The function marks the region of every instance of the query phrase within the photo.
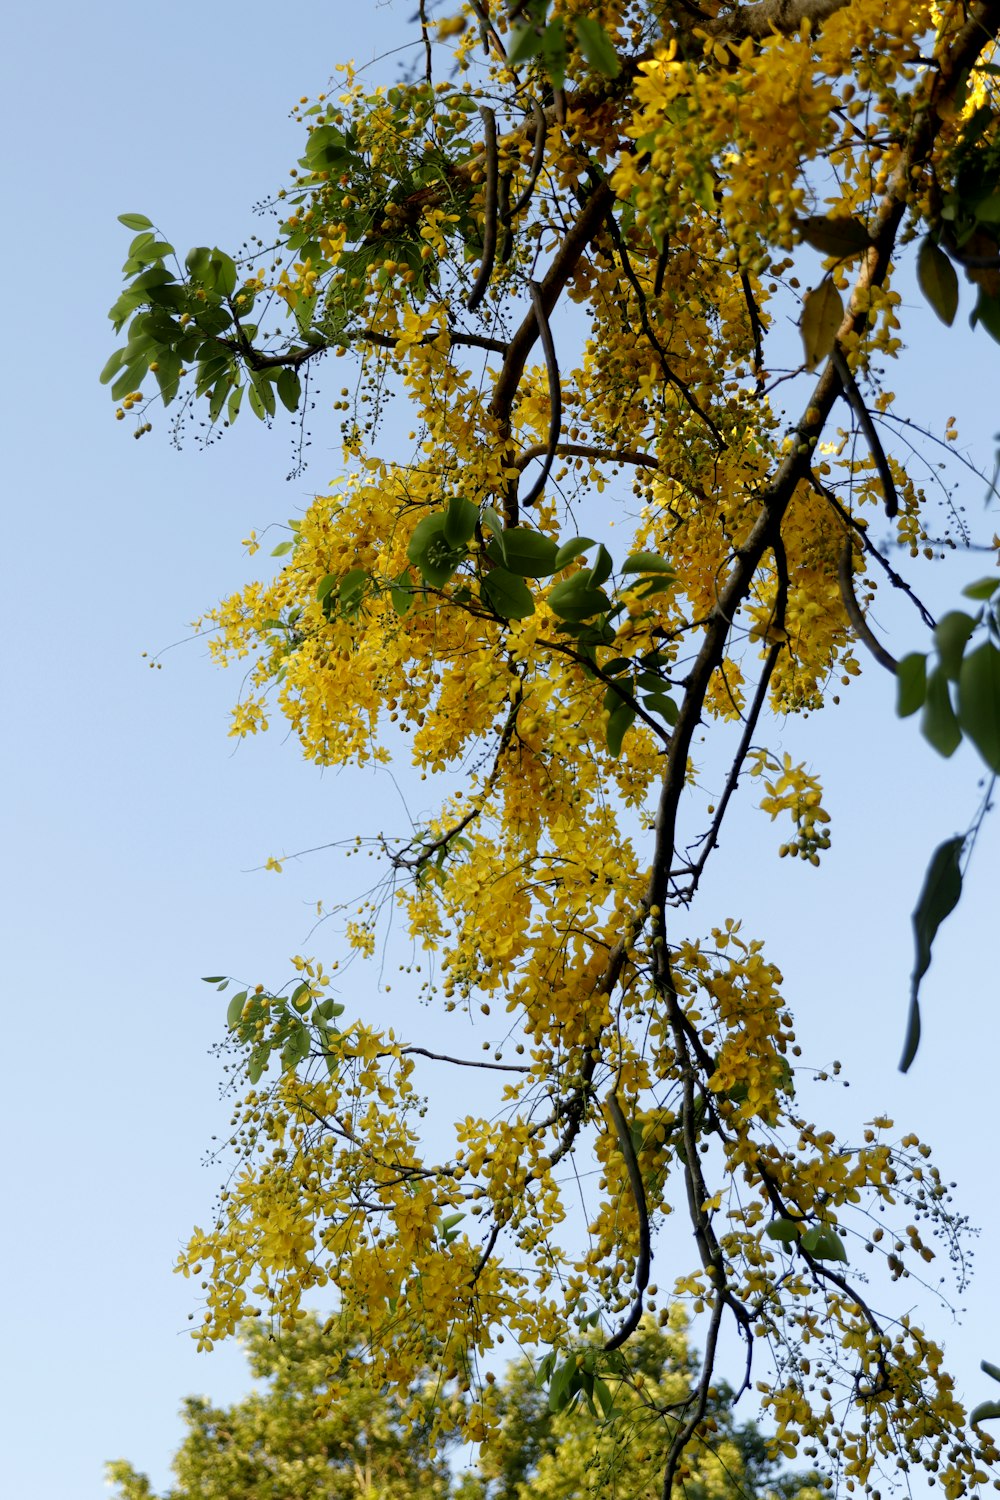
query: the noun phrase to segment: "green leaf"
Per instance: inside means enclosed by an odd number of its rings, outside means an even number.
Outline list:
[[[101,384],[107,384],[118,371],[124,359],[125,349],[120,348],[115,350],[106,363],[101,372],[99,379]]]
[[[912,715],[923,705],[926,691],[926,656],[922,653],[910,653],[897,663],[897,715],[902,718]]]
[[[921,719],[921,731],[930,744],[944,757],[951,757],[961,741],[961,731],[952,706],[947,677],[939,665],[927,677],[925,702]]]
[[[481,513],[481,522],[489,528],[500,552],[502,562],[506,563],[506,551],[504,537],[504,523],[496,511],[492,506],[485,505]]]
[[[216,381],[209,403],[209,421],[214,424],[219,418],[221,414],[231,387],[231,379],[228,373]]]
[[[620,755],[625,734],[634,722],[636,716],[634,706],[619,699],[617,704],[608,714],[605,729],[608,752],[617,759]]]
[[[958,308],[959,288],[957,273],[950,259],[928,235],[921,243],[917,261],[917,277],[920,288],[928,302],[940,320],[948,326],[952,325]]]
[[[231,1031],[239,1025],[247,998],[247,990],[233,996],[227,1008],[227,1026]]]
[[[212,251],[209,261],[203,272],[207,285],[227,297],[234,293],[238,278],[237,267],[232,258],[218,249]]]
[[[585,537],[575,537],[562,544],[558,549],[554,561],[554,571],[558,572],[568,565],[567,564],[596,544],[593,540]]]
[[[960,611],[951,611],[940,619],[934,630],[934,638],[941,667],[949,681],[958,681],[966,644],[975,626],[975,619]]]
[[[251,379],[247,387],[248,396],[250,407],[256,416],[261,420],[265,420],[267,414],[256,382]]]
[[[288,411],[295,412],[298,408],[301,397],[301,380],[295,371],[289,368],[283,368],[278,375],[275,384],[278,396]]]
[[[919,1005],[919,990],[922,979],[930,965],[933,942],[940,925],[954,909],[960,899],[962,887],[960,859],[966,836],[960,834],[939,845],[932,856],[912,919],[915,943],[915,962],[911,980],[911,999],[907,1031],[899,1071],[907,1072],[916,1054],[919,1044],[921,1027]]]
[[[111,387],[111,398],[116,401],[120,400],[131,392],[138,391],[145,376],[148,372],[149,359],[148,354],[143,356],[134,364],[128,366]]]
[[[561,18],[557,17],[546,26],[542,39],[541,54],[543,65],[554,89],[558,91],[564,87],[567,56],[567,47],[565,25]]]
[[[843,1242],[838,1234],[832,1229],[826,1226],[815,1226],[802,1234],[800,1242],[803,1249],[815,1259],[846,1262],[848,1258]]]
[[[977,1425],[986,1420],[1000,1418],[1000,1402],[987,1401],[976,1406],[971,1413],[969,1420],[971,1425]]]
[[[185,267],[189,275],[193,280],[201,282],[205,280],[206,274],[210,274],[209,270],[212,254],[211,248],[204,246],[198,246],[190,249],[185,258]]]
[[[202,332],[213,337],[225,332],[232,326],[232,317],[228,310],[220,305],[207,305],[200,308],[196,314],[194,320],[196,327]]]
[[[126,213],[118,216],[118,222],[133,231],[149,229],[153,229],[152,221],[142,214],[134,213]]]
[[[844,316],[843,301],[831,278],[827,277],[818,287],[808,292],[803,300],[800,328],[804,348],[806,368],[811,371],[832,351],[836,337]]]
[[[597,555],[594,563],[590,569],[588,574],[584,575],[591,586],[598,588],[609,578],[613,567],[611,556],[602,543],[598,549]]]
[[[390,588],[390,597],[393,609],[398,616],[402,617],[412,608],[414,597],[409,571],[404,568]]]
[[[559,549],[553,540],[530,527],[516,526],[505,530],[493,538],[487,551],[494,561],[502,561],[510,571],[522,577],[541,578],[550,576],[556,571],[555,560]]]
[[[778,1218],[773,1220],[766,1226],[765,1233],[771,1239],[783,1244],[790,1244],[798,1241],[800,1226],[799,1222],[786,1218]]]
[[[294,547],[294,541],[290,540],[286,540],[278,544],[272,549],[271,557],[279,557],[287,554]]]
[[[164,405],[169,405],[176,396],[179,387],[180,373],[182,367],[180,355],[170,349],[163,349],[158,354],[156,371],[154,372]]]
[[[976,601],[982,601],[990,599],[1000,588],[1000,579],[994,578],[983,578],[965,587],[962,591],[963,596]]]
[[[341,582],[338,593],[341,612],[346,618],[357,615],[370,581],[367,571],[362,568],[356,568],[349,571]]]
[[[202,976],[202,982],[216,985],[222,982],[227,976],[221,975],[217,975],[215,976]]]
[[[460,496],[453,495],[449,498],[444,517],[444,534],[446,541],[454,547],[464,549],[473,538],[479,518],[479,511],[476,505]]]
[[[1000,1382],[1000,1368],[988,1361],[982,1360],[980,1363],[981,1370],[996,1381]]]
[[[552,1376],[549,1391],[549,1410],[553,1413],[557,1413],[566,1407],[579,1388],[579,1378],[577,1357],[571,1354]]]
[[[975,746],[991,771],[1000,774],[1000,650],[988,639],[963,659],[958,684],[958,718],[961,729]]]
[[[678,706],[674,700],[662,692],[653,692],[643,696],[643,706],[649,711],[662,716],[668,726],[673,726],[677,721],[679,711]]]
[[[230,424],[234,423],[238,415],[244,390],[243,386],[239,385],[234,387],[230,394],[227,406],[227,418]]]
[[[524,619],[535,613],[535,605],[531,593],[521,577],[503,567],[497,567],[484,574],[481,585],[483,593],[496,613],[504,619]]]
[[[575,623],[584,621],[610,607],[610,601],[602,590],[591,586],[589,572],[581,571],[571,577],[555,585],[548,594],[547,602],[551,610],[562,619]]]
[[[798,227],[805,242],[825,255],[842,259],[849,259],[862,253],[870,246],[871,240],[866,226],[861,220],[849,215],[809,216],[798,221]]]
[[[616,78],[620,71],[620,62],[615,48],[603,26],[597,21],[589,17],[579,16],[574,19],[574,28],[580,49],[587,62],[597,71],[610,78]]]
[[[438,512],[424,518],[417,524],[407,549],[408,560],[418,569],[426,582],[439,588],[448,582],[466,555],[466,547],[450,545],[445,534],[446,516],[444,512]]]
[[[530,24],[515,26],[512,31],[512,40],[507,52],[507,66],[516,67],[537,55],[541,51],[543,43],[543,33],[540,27]]]
[[[668,574],[674,578],[674,570],[671,564],[658,554],[647,552],[641,552],[627,556],[621,567],[621,573],[626,574]]]
[[[981,324],[995,341],[1000,342],[1000,297],[991,296],[981,287],[976,306],[969,320],[973,327],[977,322]]]

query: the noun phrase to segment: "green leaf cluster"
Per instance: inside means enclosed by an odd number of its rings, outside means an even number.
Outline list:
[[[966,736],[994,774],[1000,773],[1000,584],[994,579],[982,579],[963,590],[966,597],[983,603],[977,615],[958,610],[945,614],[934,628],[934,652],[910,653],[897,666],[897,713],[903,718],[922,710],[920,725],[924,737],[942,756],[951,756]]]

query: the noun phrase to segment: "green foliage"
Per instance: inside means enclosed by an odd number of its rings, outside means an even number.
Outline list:
[[[472,1472],[451,1474],[444,1454],[429,1456],[429,1426],[405,1430],[393,1391],[373,1392],[364,1379],[364,1352],[334,1318],[324,1325],[311,1315],[276,1337],[259,1321],[246,1323],[242,1336],[257,1390],[228,1408],[217,1407],[206,1398],[190,1397],[182,1405],[187,1432],[173,1460],[174,1481],[161,1500],[352,1500],[359,1495],[391,1500],[581,1500],[590,1495],[616,1495],[628,1500],[656,1492],[656,1478],[683,1402],[697,1382],[698,1365],[682,1329],[643,1324],[625,1356],[604,1357],[604,1374],[596,1374],[600,1345],[588,1342],[559,1361],[559,1373],[548,1384],[523,1360],[511,1366],[491,1390],[501,1419],[497,1439]],[[720,1437],[717,1453],[693,1455],[685,1492],[702,1500],[775,1496],[819,1500],[814,1475],[784,1476],[756,1424],[737,1425],[731,1416],[732,1392],[721,1384],[710,1407]],[[116,1500],[156,1500],[149,1479],[123,1459],[107,1466]],[[422,1386],[429,1415],[434,1403],[463,1399],[455,1384],[429,1369]],[[333,1377],[336,1399],[317,1411],[317,1395]],[[546,1375],[556,1361],[554,1355],[538,1369]]]
[[[444,1456],[429,1457],[426,1430],[405,1431],[391,1392],[372,1392],[358,1376],[353,1361],[361,1359],[361,1350],[337,1328],[306,1317],[292,1331],[273,1338],[263,1323],[247,1323],[243,1336],[252,1375],[265,1386],[229,1408],[219,1408],[203,1397],[188,1397],[182,1406],[187,1432],[173,1461],[175,1480],[163,1500],[353,1500],[357,1495],[378,1495],[381,1500],[444,1500],[451,1486]],[[153,1500],[149,1479],[122,1459],[107,1466],[117,1500]],[[316,1393],[332,1375],[338,1383],[337,1400],[317,1414]],[[428,1377],[428,1401],[437,1395]]]

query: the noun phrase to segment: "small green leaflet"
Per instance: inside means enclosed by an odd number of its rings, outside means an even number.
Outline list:
[[[620,62],[613,44],[604,28],[598,21],[586,16],[579,16],[574,19],[574,28],[580,49],[586,61],[597,71],[609,78],[616,78],[620,71]]]
[[[154,227],[151,220],[142,214],[134,213],[126,213],[118,216],[118,221],[127,228],[136,231],[150,229]]]
[[[986,640],[962,660],[958,681],[958,716],[961,729],[974,745],[991,771],[1000,775],[1000,651],[990,640]]]
[[[957,274],[951,261],[929,235],[921,243],[917,263],[917,277],[920,288],[928,302],[940,320],[949,327],[953,322],[958,308],[959,296],[959,286]]]

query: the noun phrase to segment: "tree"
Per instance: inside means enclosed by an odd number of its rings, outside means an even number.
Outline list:
[[[188,1397],[183,1408],[187,1433],[172,1463],[177,1484],[168,1492],[169,1500],[347,1500],[358,1495],[377,1494],[383,1500],[405,1500],[418,1495],[444,1500],[451,1488],[443,1457],[428,1454],[426,1423],[409,1427],[401,1421],[400,1408],[387,1392],[372,1389],[355,1373],[362,1353],[331,1320],[327,1326],[308,1316],[276,1340],[261,1321],[249,1321],[241,1330],[253,1378],[265,1387],[225,1410],[201,1397]],[[123,1460],[107,1466],[121,1500],[149,1500],[153,1492],[148,1479]],[[337,1399],[317,1417],[317,1394],[336,1381]]]
[[[172,1463],[177,1482],[163,1500],[346,1500],[371,1494],[390,1500],[427,1496],[440,1500],[523,1500],[530,1495],[577,1498],[593,1492],[638,1496],[655,1490],[658,1458],[677,1419],[673,1412],[699,1374],[679,1317],[669,1332],[646,1322],[636,1335],[637,1362],[630,1382],[616,1382],[613,1413],[607,1426],[597,1427],[580,1401],[554,1415],[525,1361],[511,1366],[497,1386],[498,1440],[486,1463],[457,1477],[428,1448],[429,1421],[406,1429],[391,1391],[373,1389],[366,1379],[363,1351],[344,1341],[344,1329],[310,1315],[276,1338],[259,1319],[241,1328],[253,1377],[265,1386],[226,1410],[194,1396],[183,1403],[187,1433]],[[713,1448],[694,1451],[684,1489],[689,1496],[817,1500],[813,1476],[781,1476],[756,1425],[733,1426],[724,1390],[712,1406],[718,1429]],[[152,1500],[151,1482],[124,1460],[107,1466],[119,1500]],[[419,1383],[419,1397],[429,1409],[442,1400],[460,1400],[453,1388],[444,1393],[429,1369]],[[338,1349],[337,1401],[317,1416],[316,1397],[328,1382]]]
[[[700,885],[736,793],[756,784],[762,809],[788,829],[779,852],[816,865],[831,838],[818,774],[774,748],[780,717],[817,711],[874,657],[942,754],[966,737],[1000,771],[999,597],[992,579],[970,586],[973,608],[935,620],[872,532],[883,513],[904,553],[970,537],[925,491],[883,368],[901,350],[895,268],[915,240],[918,283],[943,323],[954,321],[965,275],[984,334],[1000,338],[998,5],[828,0],[679,4],[518,0],[506,10],[474,0],[461,12],[419,10],[419,69],[393,86],[370,89],[345,68],[335,91],[302,107],[306,152],[277,201],[278,229],[232,255],[196,246],[183,263],[144,215],[121,216],[135,233],[112,320],[129,334],[104,371],[115,399],[148,432],[147,375],[186,424],[201,410],[213,435],[249,408],[269,422],[280,404],[296,415],[304,454],[320,376],[330,357],[354,355],[359,384],[340,389],[345,475],[289,526],[281,572],[224,601],[205,618],[219,660],[253,659],[231,732],[256,734],[280,711],[316,765],[386,763],[408,746],[418,773],[443,786],[436,812],[410,834],[374,841],[383,879],[347,918],[336,956],[296,958],[288,986],[237,988],[227,1023],[247,1084],[231,1138],[242,1166],[181,1262],[207,1285],[200,1342],[228,1336],[257,1302],[287,1331],[313,1288],[329,1286],[371,1350],[370,1380],[410,1391],[430,1352],[476,1399],[437,1411],[435,1428],[491,1446],[501,1426],[496,1385],[481,1377],[481,1358],[508,1337],[537,1352],[554,1408],[583,1394],[600,1405],[634,1352],[667,1215],[686,1214],[695,1248],[671,1287],[703,1321],[704,1364],[662,1460],[664,1495],[711,1436],[719,1338],[735,1329],[786,1458],[816,1448],[849,1490],[922,1466],[954,1496],[984,1484],[998,1453],[983,1423],[999,1406],[963,1411],[937,1345],[914,1318],[907,1286],[942,1249],[961,1267],[962,1222],[917,1136],[879,1118],[845,1140],[815,1121],[779,969],[735,917],[708,910]],[[482,1054],[432,1047],[361,1018],[346,961],[374,955],[390,910],[399,910],[431,970],[413,984],[442,1017],[483,1025]],[[919,1034],[918,988],[980,820],[935,853],[919,904],[908,1062]],[[866,617],[879,582],[901,589],[934,635],[898,664]],[[441,1067],[478,1090],[441,1148],[450,1095]],[[379,436],[388,403],[403,396],[412,418],[411,446]]]

